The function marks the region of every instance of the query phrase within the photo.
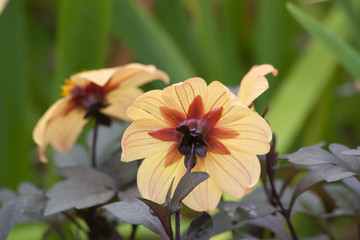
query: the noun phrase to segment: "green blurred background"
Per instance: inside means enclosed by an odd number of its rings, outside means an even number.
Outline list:
[[[15,188],[21,180],[37,181],[35,171],[44,168],[37,160],[35,145],[32,140],[32,130],[40,116],[60,95],[60,86],[67,77],[79,71],[121,65],[132,61],[155,65],[170,75],[172,83],[186,80],[190,77],[200,76],[209,82],[218,80],[229,86],[237,86],[244,75],[254,64],[270,63],[280,71],[277,77],[268,76],[271,88],[256,101],[257,109],[261,113],[267,104],[271,104],[267,118],[278,139],[278,148],[281,153],[292,151],[300,147],[317,143],[321,141],[341,143],[353,148],[360,143],[359,86],[356,81],[360,76],[360,58],[357,51],[360,47],[360,34],[359,9],[357,1],[345,0],[323,1],[242,0],[46,0],[10,0],[0,18],[0,187]],[[161,88],[165,85],[152,83],[145,88]],[[44,186],[51,186],[51,180],[42,179]]]

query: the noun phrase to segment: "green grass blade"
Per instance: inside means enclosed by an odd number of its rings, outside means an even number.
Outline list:
[[[26,30],[26,23],[24,17],[24,2],[20,0],[14,0],[9,3],[0,17],[0,115],[0,151],[1,155],[0,180],[0,187],[9,187],[14,188],[20,181],[29,180],[30,174],[30,168],[29,153],[31,146],[31,131],[28,122],[29,111],[28,90],[28,74]]]
[[[106,43],[110,22],[110,16],[112,4],[112,0],[61,0],[59,7],[59,14],[57,30],[57,42],[58,46],[57,53],[57,67],[55,76],[55,80],[53,88],[53,98],[58,99],[60,92],[60,85],[64,83],[64,79],[77,72],[87,70],[104,67],[104,60],[106,47]]]
[[[126,45],[130,47],[137,60],[145,64],[154,64],[160,69],[168,73],[172,82],[177,82],[186,80],[187,78],[196,76],[195,71],[189,63],[185,56],[181,52],[175,42],[159,23],[153,18],[140,9],[136,2],[129,0],[114,1],[113,22],[112,29],[118,38],[126,43]]]
[[[205,70],[201,76],[205,78],[209,82],[216,80],[220,81],[226,85],[238,85],[244,73],[239,68],[240,64],[239,61],[234,54],[228,54],[228,47],[220,36],[221,35],[215,17],[213,5],[214,1],[202,0],[189,0],[185,2],[189,7],[197,39],[198,46],[201,52],[203,63],[204,61]]]
[[[322,42],[331,53],[336,57],[337,61],[355,77],[360,78],[360,54],[354,49],[344,41],[333,33],[322,26],[322,25],[300,9],[291,3],[288,3],[287,7],[289,11],[292,15],[305,29]]]
[[[331,53],[319,42],[312,42],[298,59],[283,80],[281,85],[277,90],[272,98],[270,111],[267,116],[273,131],[278,137],[278,150],[282,153],[287,152],[294,142],[312,110],[319,100],[323,91],[326,87],[336,66],[335,60]],[[345,23],[344,17],[338,9],[334,8],[329,14],[327,19],[325,25],[339,36],[344,36],[348,30],[344,27]]]

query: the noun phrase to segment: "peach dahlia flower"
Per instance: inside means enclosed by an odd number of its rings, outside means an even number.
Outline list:
[[[106,125],[110,124],[110,117],[116,118],[122,120],[130,120],[126,114],[126,110],[143,91],[138,88],[138,86],[156,79],[160,79],[166,83],[170,82],[168,76],[163,72],[150,65],[146,66],[141,64],[134,63],[123,66],[83,72],[71,76],[70,78],[62,88],[64,97],[53,104],[45,113],[38,122],[33,131],[33,139],[38,144],[38,148],[41,161],[48,162],[45,153],[48,144],[60,152],[67,152],[72,146],[77,139],[86,123],[89,121],[89,117],[94,117],[101,123]]]
[[[236,198],[240,198],[259,181],[260,165],[256,154],[266,154],[269,150],[269,142],[272,136],[271,130],[267,122],[257,113],[246,106],[220,82],[213,82],[208,86],[202,78],[191,78],[182,83],[172,85],[162,90],[155,90],[142,94],[128,109],[128,116],[134,120],[123,135],[122,144],[123,151],[121,160],[127,162],[144,158],[137,175],[137,184],[142,196],[159,203],[163,203],[169,186],[175,176],[174,186],[176,186],[180,179],[185,173],[187,169],[186,165],[191,157],[195,155],[192,171],[204,171],[209,173],[210,178],[195,188],[183,201],[186,205],[195,210],[200,211],[212,210],[217,206],[223,191]]]

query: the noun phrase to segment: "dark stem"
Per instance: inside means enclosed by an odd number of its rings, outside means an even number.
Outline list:
[[[132,232],[130,238],[129,236],[129,240],[134,240],[135,238],[136,231],[138,227],[138,225],[133,224],[132,227]]]
[[[96,168],[96,151],[97,135],[98,127],[98,123],[95,117],[94,129],[93,132],[92,144],[91,159],[91,163],[93,168]]]
[[[89,240],[99,240],[101,239],[101,235],[100,231],[99,226],[96,220],[96,213],[97,207],[90,207],[89,209],[88,207],[86,214],[85,212],[85,217],[84,219],[89,227],[90,232],[88,234]]]
[[[187,167],[187,169],[186,173],[190,173],[193,166],[193,163],[195,155],[195,143],[192,143],[190,155]]]
[[[175,240],[180,240],[180,210],[178,210],[175,214]]]

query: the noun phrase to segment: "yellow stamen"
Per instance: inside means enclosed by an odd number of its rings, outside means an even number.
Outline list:
[[[68,79],[66,81],[65,79],[65,84],[61,86],[62,92],[62,96],[66,96],[65,97],[69,95],[71,90],[74,86],[75,85],[74,82]]]

